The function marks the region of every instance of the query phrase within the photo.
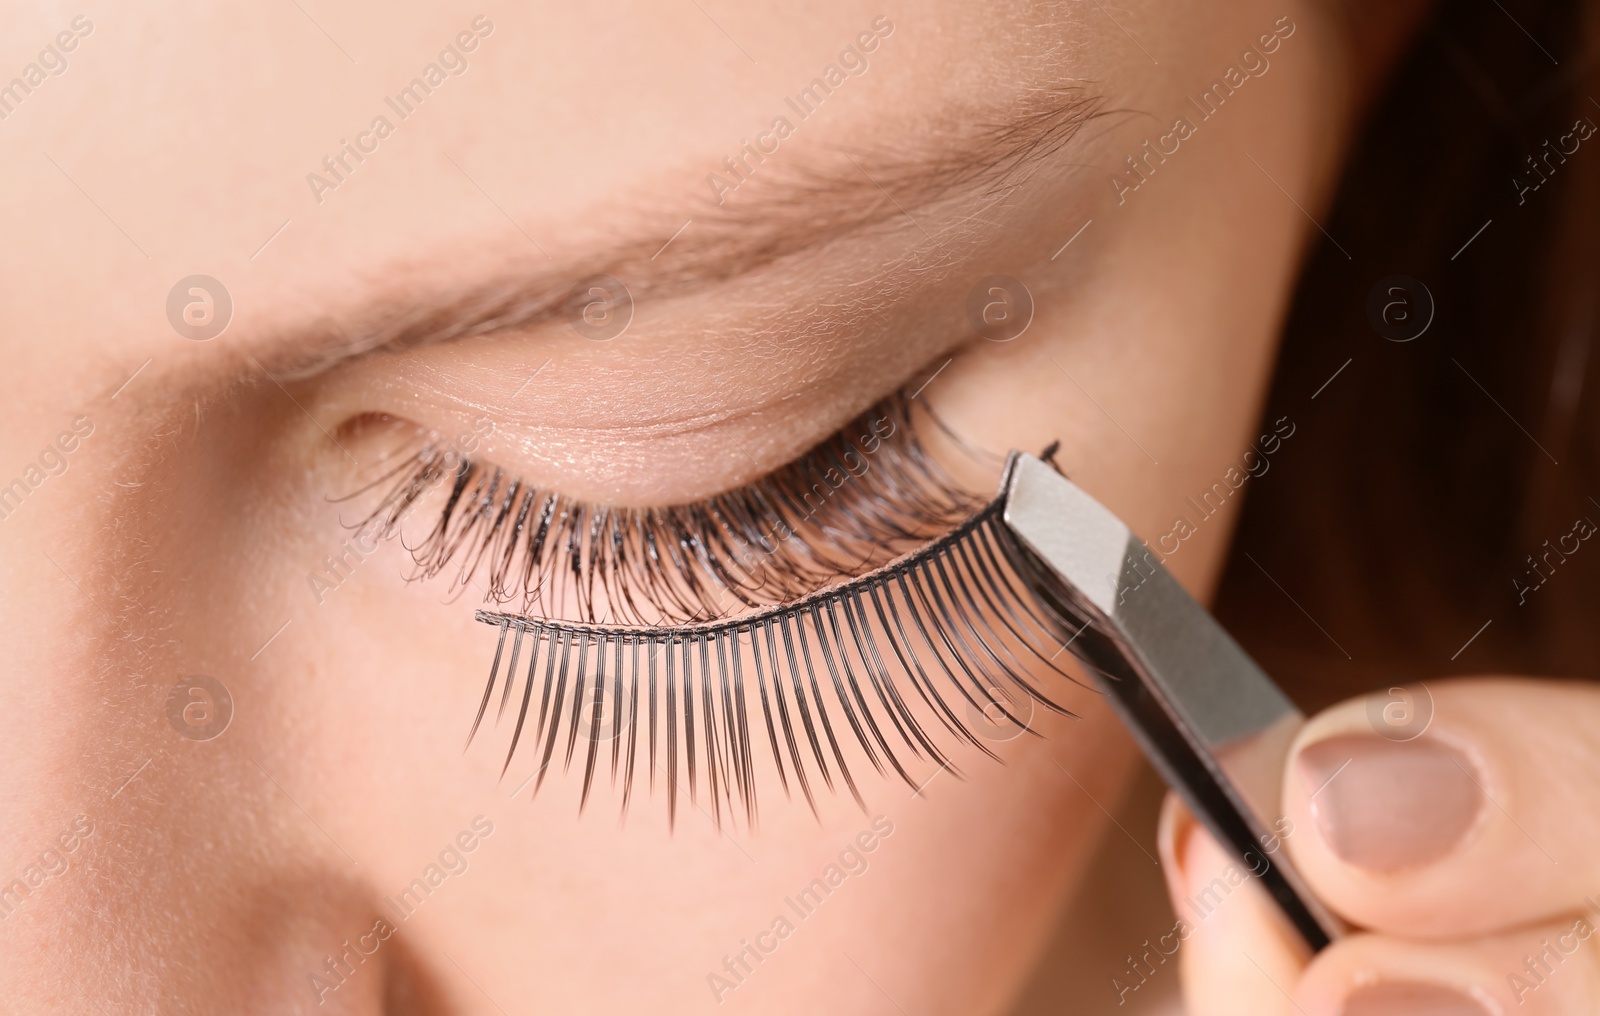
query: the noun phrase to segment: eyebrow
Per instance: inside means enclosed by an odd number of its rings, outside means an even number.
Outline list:
[[[833,148],[808,161],[790,160],[775,172],[746,178],[737,205],[718,205],[702,197],[669,240],[663,241],[672,225],[614,244],[581,264],[519,269],[445,296],[408,300],[378,299],[348,315],[352,325],[326,321],[313,334],[297,333],[293,354],[275,358],[279,378],[309,378],[349,359],[531,328],[571,318],[590,298],[585,284],[604,276],[622,281],[632,301],[660,294],[683,296],[852,236],[921,227],[911,212],[956,200],[1000,192],[1018,185],[1073,138],[1085,124],[1106,113],[1101,97],[1074,87],[1030,91],[1002,111],[948,111],[942,123],[925,127],[917,140],[858,149]],[[678,218],[651,217],[665,224]]]

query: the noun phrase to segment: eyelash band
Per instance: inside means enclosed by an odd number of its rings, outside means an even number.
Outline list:
[[[899,396],[886,400],[798,459],[753,483],[693,504],[647,508],[590,505],[511,477],[503,469],[457,453],[449,444],[428,443],[364,490],[400,478],[362,525],[392,537],[406,514],[434,487],[446,487],[445,503],[431,531],[413,548],[413,580],[434,577],[456,561],[450,591],[458,593],[481,577],[490,603],[520,602],[520,613],[556,614],[569,603],[586,624],[656,625],[701,622],[728,616],[736,608],[755,609],[785,603],[888,562],[961,523],[982,503],[959,488],[925,452],[915,435],[909,401]]]
[[[580,809],[586,804],[596,777],[602,742],[609,739],[611,783],[621,782],[624,814],[632,798],[642,735],[647,741],[650,793],[663,772],[670,821],[675,821],[682,760],[689,799],[698,804],[702,785],[716,825],[742,811],[749,825],[756,825],[757,762],[772,766],[787,796],[794,782],[815,814],[813,775],[833,791],[835,772],[861,807],[866,807],[840,742],[845,731],[881,776],[892,773],[918,789],[899,753],[961,773],[935,736],[940,727],[957,742],[996,757],[961,716],[995,718],[1037,736],[1021,707],[1036,703],[1070,717],[1028,673],[1041,668],[1083,686],[1053,662],[1075,636],[1073,622],[1028,592],[1029,555],[1001,520],[1003,496],[986,505],[945,535],[906,556],[841,585],[735,619],[670,627],[625,627],[554,621],[480,609],[475,617],[500,629],[493,664],[467,743],[476,736],[499,684],[498,724],[522,684],[504,775],[526,732],[537,752],[536,795],[563,740],[563,771],[570,769],[581,737],[586,743]]]

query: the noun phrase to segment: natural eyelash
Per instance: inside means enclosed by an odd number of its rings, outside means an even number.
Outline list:
[[[479,610],[477,620],[499,626],[499,637],[489,678],[467,742],[476,735],[499,684],[498,722],[521,681],[520,702],[502,773],[508,770],[531,717],[537,761],[535,795],[564,739],[563,770],[570,768],[580,737],[586,742],[580,810],[591,793],[603,740],[610,740],[612,785],[621,779],[623,812],[632,798],[641,732],[646,722],[650,790],[663,772],[670,821],[676,818],[681,758],[690,800],[697,803],[703,783],[715,823],[742,809],[748,823],[756,823],[756,747],[765,733],[766,756],[787,796],[792,778],[815,813],[811,772],[833,791],[835,770],[862,808],[866,808],[830,714],[842,713],[859,749],[881,776],[893,772],[915,789],[920,783],[902,763],[901,752],[961,775],[929,727],[933,718],[957,741],[995,757],[958,713],[998,714],[1019,732],[1035,733],[1019,707],[1036,703],[1069,716],[1026,672],[1036,666],[1078,683],[1054,664],[1076,625],[1026,591],[1035,566],[1000,519],[1004,500],[995,500],[945,536],[904,558],[835,588],[736,619],[672,628],[592,626]],[[753,676],[761,725],[753,736],[747,678]],[[908,681],[917,696],[900,694]],[[528,662],[518,676],[525,643]]]
[[[965,519],[979,503],[949,480],[917,442],[905,398],[887,400],[797,460],[752,484],[693,504],[654,508],[593,506],[512,478],[498,467],[460,455],[447,445],[429,443],[373,484],[401,477],[363,524],[393,536],[401,520],[431,488],[448,483],[445,505],[430,532],[411,550],[417,579],[435,576],[456,560],[451,589],[458,592],[481,576],[489,602],[521,601],[519,613],[556,613],[571,599],[581,621],[642,625],[696,622],[727,616],[732,608],[756,608],[786,602],[889,561]]]

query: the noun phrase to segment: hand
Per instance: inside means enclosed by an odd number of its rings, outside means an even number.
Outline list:
[[[1349,935],[1310,958],[1245,866],[1229,858],[1171,794],[1163,810],[1159,845],[1179,923],[1177,951],[1189,1016],[1412,1016],[1600,1014],[1600,686],[1544,680],[1474,679],[1430,684],[1433,715],[1424,733],[1387,727],[1370,699],[1348,701],[1309,720],[1288,757],[1284,781],[1284,847],[1320,899],[1354,926]]]

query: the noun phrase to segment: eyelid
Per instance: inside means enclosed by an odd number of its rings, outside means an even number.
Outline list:
[[[639,504],[689,500],[747,481],[800,455],[895,388],[921,378],[972,338],[963,305],[971,279],[899,274],[892,285],[869,284],[835,268],[825,278],[796,268],[724,295],[716,303],[700,298],[669,299],[640,306],[626,334],[606,342],[590,341],[558,323],[543,331],[374,355],[303,383],[295,395],[313,417],[332,426],[362,414],[382,413],[454,436],[471,431],[475,420],[487,415],[495,429],[481,441],[480,455],[523,477],[593,501]]]

